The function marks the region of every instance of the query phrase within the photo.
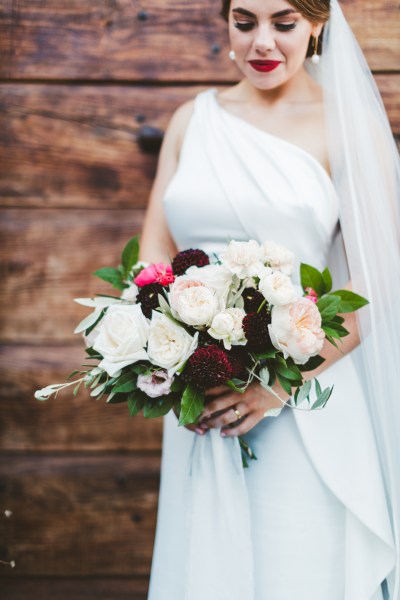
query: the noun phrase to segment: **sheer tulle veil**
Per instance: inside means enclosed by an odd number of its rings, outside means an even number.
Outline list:
[[[370,305],[361,311],[359,326],[362,343],[354,354],[359,363],[377,442],[397,554],[396,569],[388,583],[390,600],[400,600],[400,397],[397,376],[400,363],[400,252],[399,248],[400,228],[400,160],[380,94],[360,48],[345,19],[337,0],[331,0],[331,15],[325,27],[321,60],[318,65],[308,64],[307,68],[323,87],[332,177],[341,203],[341,227],[348,267],[354,290],[370,299]]]

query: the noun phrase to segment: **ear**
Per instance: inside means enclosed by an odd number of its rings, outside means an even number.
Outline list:
[[[323,23],[319,23],[312,26],[311,34],[313,37],[317,37],[320,35],[324,25]]]

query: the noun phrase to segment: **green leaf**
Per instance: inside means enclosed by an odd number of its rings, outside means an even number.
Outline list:
[[[330,329],[332,329],[338,332],[340,338],[341,337],[346,337],[348,334],[349,336],[349,331],[344,327],[338,323],[334,321],[330,321],[328,325]]]
[[[307,264],[301,263],[300,270],[301,284],[304,290],[308,287],[311,287],[320,297],[326,292],[326,288],[323,276],[317,269]]]
[[[278,356],[274,359],[273,365],[277,373],[282,376],[289,380],[295,380],[301,379],[301,374],[298,368],[294,365],[289,367],[286,362],[283,358]]]
[[[129,275],[133,266],[138,262],[139,256],[139,236],[137,235],[128,241],[122,252],[122,256],[121,257],[125,278]]]
[[[333,386],[330,388],[325,388],[325,390],[321,393],[317,399],[313,404],[311,407],[311,410],[316,410],[314,409],[322,408],[325,406],[331,395],[333,390]]]
[[[260,360],[272,358],[275,358],[276,354],[280,351],[276,349],[274,349],[266,352],[260,353],[255,353],[254,355],[256,359]]]
[[[316,305],[320,312],[323,323],[329,321],[336,316],[339,308],[340,302],[340,297],[333,295],[326,295],[317,301]]]
[[[341,336],[340,336],[339,332],[332,328],[326,325],[322,325],[322,328],[326,335],[336,339],[340,339]]]
[[[99,311],[98,309],[93,311],[82,320],[75,329],[73,333],[78,334],[88,330],[90,328],[92,329],[99,321],[104,315],[104,311]]]
[[[137,385],[132,373],[128,372],[120,376],[114,385],[113,390],[115,394],[122,393],[127,393],[135,391],[137,389]]]
[[[332,277],[330,272],[328,268],[326,267],[322,273],[322,275],[325,285],[325,293],[329,293],[331,291],[332,287]]]
[[[303,372],[311,371],[319,367],[325,360],[326,359],[319,355],[315,355],[317,356],[312,357],[303,365],[299,365],[300,372],[301,371],[305,371]]]
[[[173,408],[174,404],[174,395],[169,395],[154,399],[150,402],[148,401],[145,403],[143,413],[145,418],[155,418],[160,417],[165,415]]]
[[[128,398],[127,394],[120,393],[116,394],[113,390],[109,395],[106,402],[110,404],[115,404],[122,403],[126,402]]]
[[[144,402],[143,395],[137,392],[135,392],[128,395],[127,403],[130,416],[134,416],[138,414],[143,407],[144,406]]]
[[[192,384],[189,383],[186,387],[183,394],[181,404],[181,410],[179,418],[179,425],[185,425],[195,423],[204,408],[204,403],[205,397],[204,392]]]
[[[99,318],[93,323],[85,330],[85,335],[89,335],[90,333],[97,325],[102,319],[104,316],[107,310],[106,308],[104,309],[102,309],[100,313]]]
[[[284,377],[278,372],[277,373],[277,377],[280,384],[284,390],[285,391],[290,395],[292,395],[292,383]]]
[[[242,394],[246,391],[247,387],[246,382],[241,382],[244,384],[241,386],[236,384],[235,380],[228,380],[225,385],[226,385],[232,390]]]
[[[314,381],[315,385],[316,393],[318,397],[320,396],[322,392],[321,387],[318,380],[315,377]]]
[[[340,297],[340,303],[338,311],[340,313],[348,313],[353,312],[361,308],[369,303],[369,301],[363,297],[351,291],[347,290],[338,290],[331,293],[334,295]]]
[[[114,288],[122,290],[129,286],[124,284],[122,275],[119,270],[112,267],[105,267],[95,271],[93,274],[103,280],[107,282],[112,284]]]

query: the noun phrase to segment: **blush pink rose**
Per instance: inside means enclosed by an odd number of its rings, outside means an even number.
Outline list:
[[[174,281],[174,277],[171,265],[166,265],[162,263],[156,263],[144,268],[134,280],[134,282],[137,286],[141,287],[155,282],[160,284],[166,286],[170,284]]]
[[[277,349],[282,351],[285,358],[290,357],[298,364],[304,364],[313,356],[317,355],[322,349],[324,342],[325,334],[321,327],[321,316],[319,310],[313,302],[306,298],[299,298],[297,301],[289,304],[273,307],[271,314],[271,323],[268,327],[272,343]]]

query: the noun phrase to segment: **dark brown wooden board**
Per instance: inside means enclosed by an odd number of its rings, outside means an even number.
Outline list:
[[[132,455],[76,456],[72,455],[16,456],[3,454],[0,460],[0,506],[12,511],[12,517],[8,519],[2,518],[0,524],[1,546],[5,560],[15,560],[17,567],[6,571],[7,577],[19,579],[23,576],[126,576],[148,576],[153,548],[158,494],[160,460],[158,456]]]
[[[156,168],[157,154],[143,152],[138,145],[138,137],[143,126],[150,126],[164,132],[171,114],[177,106],[205,87],[195,86],[184,88],[156,88],[117,86],[90,86],[3,84],[0,88],[0,205],[10,206],[132,208],[145,207]]]
[[[63,578],[54,579],[34,578],[25,578],[19,582],[1,575],[5,572],[6,567],[1,567],[0,580],[1,596],[2,600],[119,600],[146,600],[148,589],[148,578],[103,578],[99,577],[93,578],[73,578],[69,579]]]
[[[170,87],[88,86],[17,84],[2,84],[0,90],[0,205],[21,207],[120,208],[142,208],[146,206],[157,163],[157,154],[144,153],[138,146],[138,134],[144,125],[153,127],[163,132],[174,109],[207,86]],[[400,75],[378,75],[377,80],[387,108],[393,131],[400,136]]]
[[[126,404],[107,404],[104,399],[97,400],[89,396],[89,390],[81,388],[76,398],[72,395],[73,386],[47,401],[39,401],[34,398],[34,391],[52,383],[63,382],[68,374],[84,362],[83,347],[6,346],[0,346],[0,450],[5,451],[44,452],[109,451],[160,451],[162,435],[162,419],[146,419],[141,415],[130,418]]]
[[[0,78],[101,80],[214,81],[230,81],[237,78],[237,68],[228,60],[229,45],[226,22],[218,15],[222,3],[212,0],[198,0],[188,3],[181,0],[150,0],[145,4],[128,0],[69,0],[13,1],[7,0],[0,15],[3,34],[0,40]],[[398,32],[399,20],[399,5],[395,0],[345,0],[343,4],[348,18],[360,42],[373,69],[398,70],[400,53]]]
[[[115,210],[100,210],[4,209],[1,214],[2,230],[0,245],[1,278],[4,290],[0,296],[0,320],[1,342],[44,343],[58,340],[75,342],[80,340],[73,332],[76,326],[91,310],[78,305],[72,299],[92,296],[96,293],[119,294],[112,286],[91,275],[99,267],[119,265],[122,248],[132,236],[140,231],[143,215],[141,211]]]

